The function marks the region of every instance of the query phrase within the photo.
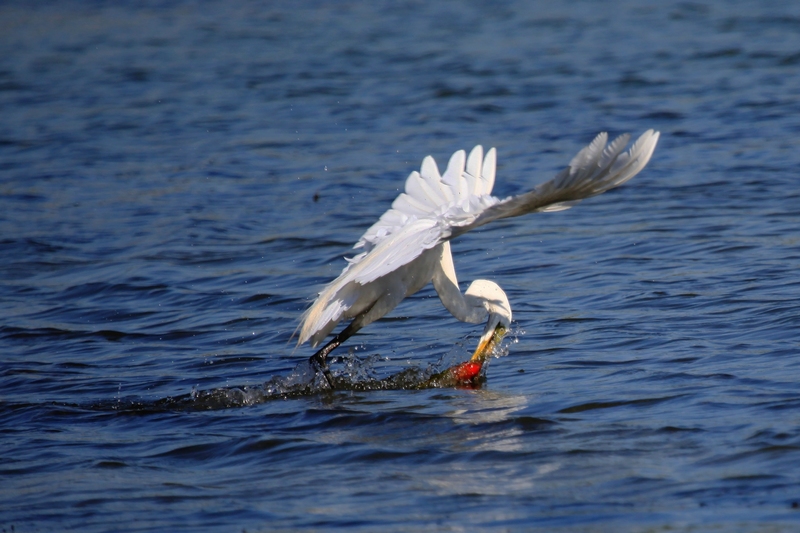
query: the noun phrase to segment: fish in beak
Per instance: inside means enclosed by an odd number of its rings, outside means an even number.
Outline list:
[[[462,386],[471,387],[476,384],[476,380],[480,375],[484,362],[488,360],[508,330],[508,320],[492,312],[481,337],[476,350],[470,360],[452,367],[432,377],[431,382],[436,383],[440,386]]]
[[[501,341],[508,329],[508,325],[504,323],[502,317],[496,314],[491,314],[489,320],[480,339],[476,350],[469,361],[474,362],[478,362],[482,363],[490,357],[494,349]]]

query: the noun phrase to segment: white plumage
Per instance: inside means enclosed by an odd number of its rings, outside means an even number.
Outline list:
[[[551,180],[526,193],[501,200],[490,195],[495,181],[496,152],[493,147],[484,156],[482,146],[476,146],[467,157],[463,149],[453,154],[443,175],[430,155],[424,159],[419,172],[412,172],[406,180],[405,189],[376,223],[367,230],[353,248],[364,250],[352,259],[340,275],[323,289],[314,303],[302,316],[298,344],[308,341],[315,347],[344,319],[353,319],[348,328],[315,355],[323,365],[327,353],[359,329],[384,316],[405,298],[432,282],[443,304],[457,319],[471,323],[481,322],[495,315],[508,327],[511,311],[504,293],[495,283],[478,279],[463,296],[459,289],[448,240],[496,219],[511,217],[533,212],[563,210],[586,198],[600,194],[631,179],[648,163],[659,137],[659,132],[648,130],[626,152],[622,151],[631,136],[625,133],[607,145],[607,133],[601,133],[572,159],[568,166]]]

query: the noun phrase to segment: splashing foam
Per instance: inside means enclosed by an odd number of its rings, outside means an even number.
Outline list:
[[[485,372],[490,360],[508,355],[510,344],[515,344],[525,332],[518,327],[508,333],[503,341],[494,348],[490,359],[484,363],[479,376],[469,382],[458,381],[451,370],[463,361],[465,346],[472,340],[469,336],[454,346],[435,363],[424,366],[409,363],[409,367],[386,378],[379,378],[378,373],[379,364],[389,359],[376,354],[361,357],[355,354],[357,348],[351,348],[347,354],[333,359],[336,391],[331,391],[322,375],[306,361],[301,362],[287,375],[274,377],[259,386],[225,387],[203,391],[193,388],[191,393],[182,396],[165,398],[152,403],[144,403],[137,401],[125,402],[116,397],[113,409],[118,411],[167,410],[211,410],[249,406],[275,400],[302,397],[345,391],[411,390],[437,388],[458,388],[479,389],[485,381]],[[95,408],[104,408],[98,404]]]

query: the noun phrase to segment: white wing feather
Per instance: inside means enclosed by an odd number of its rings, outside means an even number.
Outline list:
[[[648,130],[640,136],[627,152],[620,153],[629,140],[629,134],[622,135],[606,146],[607,134],[601,133],[572,159],[569,166],[557,174],[555,178],[536,187],[532,191],[500,201],[489,207],[471,222],[454,227],[450,239],[497,219],[519,216],[527,213],[557,211],[567,209],[584,199],[601,194],[628,181],[641,171],[650,159],[656,146],[660,133],[653,130]]]
[[[440,175],[437,165],[431,155],[424,158],[419,172],[413,171],[406,180],[405,189],[394,201],[391,208],[382,215],[378,221],[366,231],[353,248],[364,248],[368,251],[383,239],[414,220],[442,212],[444,207],[469,201],[472,196],[490,195],[494,181],[496,153],[494,149],[490,150],[485,159],[481,162],[483,150],[481,146],[477,146],[471,151],[465,171],[465,154],[463,150],[457,151],[451,157],[444,175]]]

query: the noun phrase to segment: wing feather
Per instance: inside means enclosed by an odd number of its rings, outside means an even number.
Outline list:
[[[597,195],[622,184],[634,177],[647,163],[651,157],[660,135],[658,131],[648,130],[640,136],[627,152],[620,153],[630,137],[624,135],[619,137],[609,145],[605,146],[606,135],[601,133],[572,159],[569,166],[557,174],[553,179],[538,186],[529,192],[500,201],[489,207],[472,221],[453,230],[451,238],[497,219],[512,217],[539,211],[548,212],[568,209],[582,200]]]
[[[452,193],[453,201],[460,202],[467,198],[469,193],[466,179],[463,177],[465,162],[465,152],[462,150],[457,150],[451,157],[445,172],[442,176],[441,180],[443,184],[448,185]]]
[[[441,174],[439,172],[436,162],[432,156],[426,156],[423,160],[420,171],[421,175],[431,187],[436,189],[444,199],[445,203],[453,201],[454,198],[450,188],[443,183]]]
[[[481,145],[476,145],[471,151],[467,159],[466,166],[463,176],[467,181],[467,187],[472,195],[479,195],[483,194],[482,189],[482,179],[481,174],[483,158],[483,150]]]
[[[429,181],[424,179],[417,171],[411,173],[406,182],[405,189],[406,194],[423,202],[429,212],[436,209],[440,205],[446,202],[445,197],[437,187],[432,185]]]
[[[339,276],[323,289],[314,303],[302,316],[298,345],[310,339],[314,345],[324,338],[358,301],[362,287],[403,267],[442,241],[443,232],[446,228],[436,218],[426,218],[413,221],[382,240],[371,250],[348,260],[348,265]]]
[[[357,264],[352,265],[347,271],[347,280],[364,285],[398,269],[414,260],[424,252],[440,243],[446,226],[441,224],[439,220],[432,218],[419,219],[406,225],[379,243]]]
[[[411,221],[443,211],[450,203],[467,201],[472,194],[470,180],[465,174],[465,151],[459,150],[452,155],[444,175],[440,175],[435,161],[430,155],[424,158],[419,172],[412,172],[406,180],[404,192],[395,199],[390,209],[386,212],[363,234],[354,247],[370,250],[382,239],[396,231]],[[481,175],[482,188],[486,188],[486,179]]]
[[[401,193],[392,203],[392,209],[393,209],[409,216],[413,215],[418,217],[427,215],[429,212],[429,206],[423,201],[405,193]]]
[[[481,175],[482,189],[481,194],[486,195],[491,194],[495,182],[496,164],[496,148],[491,148],[486,155],[484,159]]]

